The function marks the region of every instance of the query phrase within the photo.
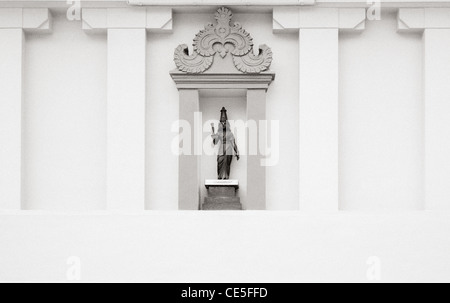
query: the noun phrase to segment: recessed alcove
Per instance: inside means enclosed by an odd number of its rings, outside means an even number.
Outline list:
[[[197,119],[202,112],[201,99],[205,102],[214,98],[218,105],[220,101],[225,102],[223,97],[229,95],[233,100],[233,94],[242,99],[242,92],[244,92],[245,108],[245,121],[254,121],[258,123],[266,120],[266,94],[270,85],[275,78],[275,73],[267,72],[256,74],[225,73],[221,74],[189,74],[175,70],[170,73],[179,91],[179,120],[184,121],[191,125],[191,138],[195,138],[200,132]],[[193,143],[190,154],[181,154],[179,158],[179,210],[200,210],[202,191],[202,157]],[[259,144],[259,138],[266,138],[266,129],[258,127],[257,131],[258,137],[257,142],[259,149],[257,153],[249,155],[246,159],[246,195],[245,199],[248,203],[244,206],[249,210],[266,210],[266,167],[261,164],[265,151],[260,148],[265,144]],[[214,111],[207,106],[203,108],[208,110],[208,115],[215,119],[209,112]],[[238,110],[242,114],[242,108]]]
[[[205,180],[217,179],[217,155],[218,147],[213,145],[211,137],[211,123],[214,123],[216,131],[219,121],[221,108],[226,107],[229,121],[233,123],[246,122],[246,109],[247,105],[246,96],[246,90],[240,89],[206,89],[199,91],[200,101],[200,111],[202,114],[202,121],[203,129],[202,133],[203,151],[201,158],[200,169],[200,183],[201,187],[200,196],[202,202],[207,195],[207,191],[203,184]],[[232,162],[230,179],[239,180],[239,187],[238,194],[244,209],[247,209],[247,166],[246,137],[245,129],[241,127],[233,127],[232,131],[234,134],[241,156],[238,162],[235,157]]]

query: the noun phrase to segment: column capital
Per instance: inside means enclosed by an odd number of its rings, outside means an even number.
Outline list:
[[[422,31],[426,29],[450,29],[450,8],[400,8],[398,14],[398,31],[403,32],[418,32]]]
[[[309,7],[294,9],[287,7],[273,8],[273,29],[274,33],[294,32],[300,29],[337,29],[349,31],[361,31],[365,29],[366,11],[364,8],[323,8]]]
[[[0,29],[22,29],[29,32],[51,32],[52,28],[52,17],[49,9],[43,8],[0,8]]]
[[[86,32],[95,33],[105,33],[109,29],[146,29],[153,32],[168,33],[172,32],[172,8],[160,7],[162,8],[86,8],[82,10],[82,27]]]

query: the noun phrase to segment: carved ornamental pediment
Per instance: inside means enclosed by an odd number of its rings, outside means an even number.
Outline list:
[[[237,70],[243,73],[251,73],[258,74],[268,70],[273,60],[273,55],[271,49],[266,45],[260,45],[258,55],[253,54],[253,39],[249,33],[238,23],[231,24],[232,16],[232,12],[227,8],[221,8],[215,13],[216,25],[209,24],[202,30],[198,33],[193,41],[193,46],[194,52],[190,56],[187,44],[180,45],[175,49],[174,60],[177,67],[180,71],[193,74],[200,74],[210,69],[214,62],[214,58],[218,53],[222,59],[232,55],[232,61]]]

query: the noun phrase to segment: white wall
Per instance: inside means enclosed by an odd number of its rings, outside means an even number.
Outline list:
[[[79,210],[88,209],[101,209],[105,208],[106,140],[106,35],[87,35],[82,31],[80,22],[69,22],[62,13],[55,15],[53,34],[47,35],[27,35],[24,116],[24,152],[23,209]],[[171,151],[171,144],[175,134],[171,132],[172,123],[178,119],[178,92],[168,72],[175,68],[172,58],[173,49],[181,43],[191,44],[194,36],[207,23],[212,22],[212,14],[174,14],[174,34],[148,34],[147,59],[147,169],[146,209],[176,210],[178,206],[178,159]],[[246,15],[236,14],[234,20],[239,21],[254,37],[255,45],[267,44],[273,48],[275,54],[284,54],[275,58],[272,69],[278,72],[276,81],[269,90],[267,102],[268,120],[279,120],[281,129],[280,148],[281,155],[278,165],[268,168],[267,181],[268,209],[290,210],[298,208],[297,172],[298,168],[297,124],[298,114],[297,62],[298,44],[296,35],[273,35],[271,14]],[[292,177],[283,182],[279,182],[287,173]]]
[[[423,186],[424,166],[423,116],[422,67],[423,58],[421,34],[400,34],[396,32],[397,25],[395,12],[384,12],[381,21],[368,21],[366,30],[360,35],[340,34],[340,124],[340,208],[344,210],[388,210],[403,209],[416,210],[423,209],[424,190]]]
[[[65,18],[65,14],[55,14],[54,19],[54,30],[51,35],[26,35],[23,124],[23,181],[22,188],[24,209],[68,210],[89,210],[104,209],[106,205],[106,62],[106,36],[88,36],[82,31],[80,22],[70,22]]]
[[[361,34],[340,34],[340,208],[347,210],[380,209],[421,209],[423,205],[423,150],[422,51],[420,34],[397,34],[394,11],[383,14],[382,21],[368,22],[366,30]],[[54,32],[49,35],[27,35],[25,60],[24,155],[23,205],[25,209],[53,209],[58,210],[103,209],[105,205],[105,181],[106,41],[105,35],[88,36],[80,28],[80,22],[68,22],[62,13],[55,16]],[[171,132],[172,123],[178,119],[178,92],[168,72],[175,67],[171,55],[175,47],[181,43],[191,44],[194,36],[205,24],[212,21],[212,11],[199,14],[174,14],[174,34],[148,34],[147,127],[147,209],[176,210],[178,197],[178,159],[170,150],[175,134]],[[298,34],[273,35],[271,14],[236,14],[234,20],[240,22],[254,36],[255,45],[266,43],[273,48],[275,59],[272,68],[278,75],[268,92],[267,105],[268,120],[280,120],[280,159],[278,165],[267,168],[267,205],[269,210],[298,210],[298,70]]]
[[[383,214],[342,213],[336,214],[303,214],[296,212],[248,212],[213,213],[191,212],[156,212],[120,214],[106,213],[95,213],[80,215],[69,215],[50,213],[0,215],[0,281],[67,281],[67,273],[71,266],[67,264],[68,257],[76,256],[81,260],[81,281],[206,282],[368,282],[367,274],[372,267],[366,263],[370,257],[378,257],[382,282],[450,282],[450,260],[448,256],[450,249],[450,219],[449,214],[414,212]]]
[[[179,44],[192,45],[193,37],[207,24],[215,21],[213,17],[214,10],[200,14],[174,14],[173,24],[174,30],[172,35],[149,34],[148,40],[147,131],[147,209],[160,210],[176,210],[178,206],[178,158],[171,153],[171,143],[175,136],[171,131],[171,124],[178,119],[178,93],[175,85],[169,75],[169,71],[175,69],[172,53]],[[272,210],[298,210],[298,204],[298,57],[298,34],[276,35],[272,33],[272,14],[235,14],[233,20],[240,23],[254,38],[255,48],[262,44],[268,44],[276,55],[271,69],[277,73],[277,78],[269,89],[267,99],[267,120],[280,120],[280,159],[278,165],[267,168],[267,209]]]
[[[340,41],[340,132],[341,208],[352,212],[321,214],[290,212],[225,212],[212,213],[190,212],[69,212],[73,210],[101,210],[105,208],[106,146],[106,36],[88,36],[83,33],[79,22],[68,22],[63,15],[56,15],[53,34],[47,35],[26,35],[23,124],[24,209],[61,210],[66,212],[27,211],[17,212],[0,211],[0,281],[67,281],[68,257],[75,256],[81,259],[82,281],[259,282],[345,281],[367,282],[368,258],[376,255],[381,262],[381,279],[386,282],[450,282],[450,237],[450,214],[446,212],[397,212],[393,209],[414,210],[423,208],[423,124],[421,35],[396,34],[395,14],[389,13],[379,22],[368,22],[366,30],[360,35],[341,34]],[[178,206],[178,158],[170,152],[175,135],[171,130],[172,123],[178,119],[178,92],[168,72],[174,68],[172,52],[179,43],[191,44],[195,33],[212,20],[212,10],[204,14],[174,14],[174,34],[148,34],[147,95],[147,210],[176,210]],[[235,18],[253,35],[256,45],[265,43],[272,47],[275,57],[272,68],[278,75],[268,92],[267,105],[268,120],[280,120],[280,163],[267,169],[267,203],[270,210],[298,210],[298,34],[272,35],[272,16],[268,14],[236,14]],[[381,209],[390,210],[384,214],[374,211]],[[366,214],[354,210],[372,210]]]
[[[366,30],[361,34],[340,34],[340,209],[352,210],[373,209],[421,209],[423,205],[423,157],[422,60],[421,35],[396,33],[395,13],[391,12],[383,15],[382,21],[368,22]],[[55,16],[54,32],[50,35],[27,35],[25,66],[24,139],[24,164],[23,205],[25,209],[103,209],[105,205],[105,182],[106,40],[105,35],[87,36],[80,28],[80,22],[68,22],[63,14]],[[205,24],[212,21],[211,12],[201,14],[174,14],[174,34],[148,34],[147,145],[147,209],[176,210],[178,202],[178,159],[171,151],[171,144],[175,134],[171,132],[171,124],[178,119],[178,92],[168,72],[175,67],[171,55],[175,47],[181,43],[191,44],[194,36]],[[269,210],[298,210],[298,84],[298,34],[274,35],[271,30],[272,19],[270,14],[236,14],[234,20],[239,21],[254,36],[255,45],[266,43],[273,48],[275,59],[272,68],[278,75],[268,92],[267,105],[268,120],[280,120],[280,159],[278,165],[267,168],[267,202]]]

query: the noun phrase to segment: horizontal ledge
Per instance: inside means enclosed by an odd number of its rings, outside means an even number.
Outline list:
[[[262,89],[267,90],[269,86],[270,85],[265,85],[259,84],[261,85],[253,84],[227,84],[211,83],[191,84],[177,83],[177,88],[180,89]]]
[[[208,190],[210,186],[211,187],[232,187],[236,189],[239,189],[239,181],[237,180],[205,180],[205,186]]]
[[[198,0],[194,1],[190,0],[128,0],[129,5],[136,6],[237,6],[235,7],[243,6],[247,7],[251,6],[266,7],[294,6],[298,7],[305,6],[311,6],[342,7],[368,7],[372,4],[366,0],[278,0],[230,0],[226,1],[204,0]],[[389,7],[396,7],[431,6],[450,5],[450,0],[434,0],[430,1],[418,0],[378,0],[383,5]]]
[[[308,5],[314,5],[322,7],[367,7],[371,5],[365,0],[303,0],[283,0],[279,1],[275,0],[265,0],[261,1],[257,0],[227,1],[220,2],[212,0],[199,0],[195,1],[191,0],[138,0],[132,0],[132,3],[127,0],[81,0],[81,4],[83,8],[89,7],[94,8],[128,7],[142,5],[146,2],[146,6],[174,7],[178,6],[180,8],[184,7],[188,8],[197,7],[216,7],[222,5],[229,7],[241,7],[245,8],[252,7],[263,7],[269,9],[273,7],[288,6],[304,6],[308,3]],[[40,7],[51,8],[68,8],[67,0],[0,0],[0,7],[25,7],[36,8]],[[381,6],[386,7],[408,8],[415,7],[450,7],[450,0],[434,0],[430,1],[422,0],[380,0]]]
[[[316,0],[281,0],[277,1],[269,0],[230,0],[226,1],[204,0],[199,1],[185,0],[170,0],[166,1],[162,0],[128,0],[129,5],[142,6],[152,6],[171,5],[194,6],[204,5],[219,6],[304,6],[315,5]]]
[[[33,32],[50,33],[52,30],[52,16],[50,10],[46,8],[4,8],[0,7],[0,29],[21,29],[27,32]]]
[[[109,29],[144,29],[151,31],[164,33],[165,32],[169,33],[172,32],[172,9],[168,8],[146,8],[142,9],[136,8],[131,8],[123,9],[117,8],[99,9],[101,8],[93,9],[86,8],[82,10],[83,29],[88,32],[105,32]]]
[[[83,217],[102,216],[144,216],[157,217],[161,216],[168,217],[184,217],[184,218],[201,216],[202,217],[210,215],[213,216],[220,216],[233,217],[237,216],[248,217],[304,217],[309,217],[313,215],[317,217],[373,217],[406,217],[410,216],[423,217],[432,217],[443,218],[450,217],[450,211],[442,211],[438,210],[434,211],[416,210],[392,211],[326,211],[316,212],[293,210],[262,210],[230,211],[207,213],[196,210],[185,211],[179,210],[150,210],[132,211],[122,210],[118,211],[106,210],[68,211],[33,210],[0,210],[0,217],[15,216],[58,216],[62,217],[69,216]]]
[[[231,89],[267,89],[274,80],[275,78],[275,73],[268,72],[259,74],[210,74],[206,73],[202,74],[189,74],[177,71],[172,71],[170,74],[179,89],[212,89],[216,88]]]

